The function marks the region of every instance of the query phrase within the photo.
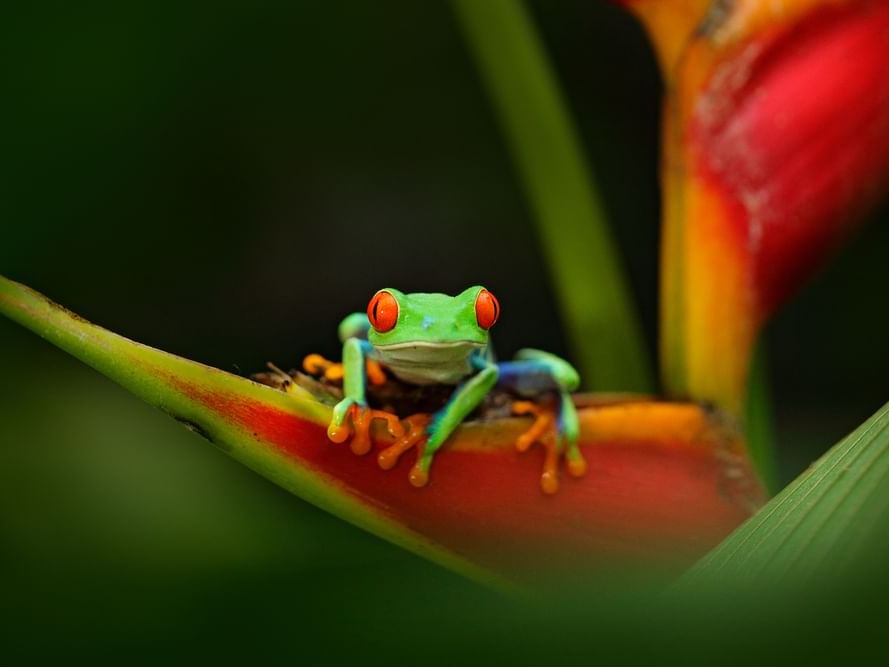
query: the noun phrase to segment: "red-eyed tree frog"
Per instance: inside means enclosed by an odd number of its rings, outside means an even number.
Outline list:
[[[344,397],[335,405],[328,431],[330,439],[340,443],[350,436],[349,419],[356,428],[359,423],[367,423],[371,411],[377,416],[386,415],[369,409],[366,398],[367,362],[373,360],[403,382],[416,385],[442,384],[456,387],[445,405],[427,420],[409,422],[423,431],[405,444],[418,445],[420,454],[409,479],[416,486],[424,486],[435,454],[452,433],[495,387],[528,398],[551,396],[555,399],[556,452],[564,455],[573,474],[583,474],[585,464],[577,444],[579,427],[577,411],[569,393],[579,385],[579,375],[568,362],[550,353],[532,349],[520,350],[513,361],[498,363],[494,361],[489,342],[489,331],[500,315],[499,301],[483,286],[473,286],[454,296],[436,293],[403,293],[390,287],[376,292],[369,302],[366,313],[352,313],[341,322],[338,332],[343,345],[342,367]],[[544,491],[554,492],[559,482],[543,478]],[[393,452],[395,458],[408,447],[403,444]],[[385,458],[381,456],[380,465],[390,467]]]

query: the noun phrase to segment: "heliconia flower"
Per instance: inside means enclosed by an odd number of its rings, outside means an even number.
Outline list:
[[[671,394],[713,401],[736,415],[741,412],[752,346],[764,321],[827,257],[889,184],[889,0],[628,0],[624,3],[642,19],[653,41],[664,76],[665,92],[662,178],[664,203],[661,304],[661,342],[665,381]]]
[[[356,456],[347,445],[331,443],[326,432],[332,408],[305,391],[288,393],[136,343],[83,320],[28,288],[0,277],[0,311],[102,372],[244,464],[302,498],[373,533],[464,574],[497,586],[524,585],[582,570],[587,573],[614,559],[679,567],[692,563],[745,519],[763,502],[763,491],[736,432],[717,414],[695,405],[626,398],[578,397],[581,426],[580,443],[589,468],[582,478],[564,475],[560,490],[551,496],[541,492],[539,484],[544,454],[541,448],[519,453],[514,444],[528,426],[528,419],[506,418],[466,423],[438,454],[429,484],[420,490],[409,483],[410,456],[404,454],[392,470],[383,470],[372,455]],[[377,447],[392,442],[382,427],[373,433]]]

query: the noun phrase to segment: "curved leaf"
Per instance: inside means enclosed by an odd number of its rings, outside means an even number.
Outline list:
[[[149,403],[159,407],[222,450],[293,493],[369,531],[468,576],[496,585],[542,579],[570,568],[588,570],[597,562],[618,557],[686,564],[711,547],[752,512],[764,497],[741,440],[719,417],[694,405],[627,399],[580,397],[581,444],[590,469],[584,478],[566,478],[556,496],[545,496],[539,489],[543,451],[516,452],[515,441],[529,425],[526,420],[510,418],[465,424],[437,457],[429,486],[418,490],[408,482],[409,456],[404,456],[392,471],[382,471],[372,457],[356,457],[346,446],[329,443],[326,433],[331,408],[307,396],[280,391],[134,342],[89,323],[28,288],[0,277],[0,311],[107,375]],[[385,431],[374,432],[376,444],[385,443]]]

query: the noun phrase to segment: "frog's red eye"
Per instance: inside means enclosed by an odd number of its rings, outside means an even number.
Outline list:
[[[367,309],[367,314],[369,322],[378,333],[384,333],[393,329],[397,321],[398,315],[398,304],[394,296],[390,293],[384,290],[376,293],[369,302]]]
[[[500,310],[500,306],[498,301],[494,295],[486,289],[482,289],[478,294],[475,305],[477,321],[480,327],[487,330],[493,326],[499,317]]]

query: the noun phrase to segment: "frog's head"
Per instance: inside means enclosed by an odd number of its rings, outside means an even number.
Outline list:
[[[394,289],[384,289],[377,292],[369,302],[367,312],[371,328],[368,334],[368,340],[375,348],[393,350],[405,347],[421,348],[430,350],[451,349],[474,349],[484,347],[488,342],[488,331],[496,321],[499,314],[499,304],[494,295],[482,286],[474,286],[455,296],[435,293],[418,293],[406,294]]]

